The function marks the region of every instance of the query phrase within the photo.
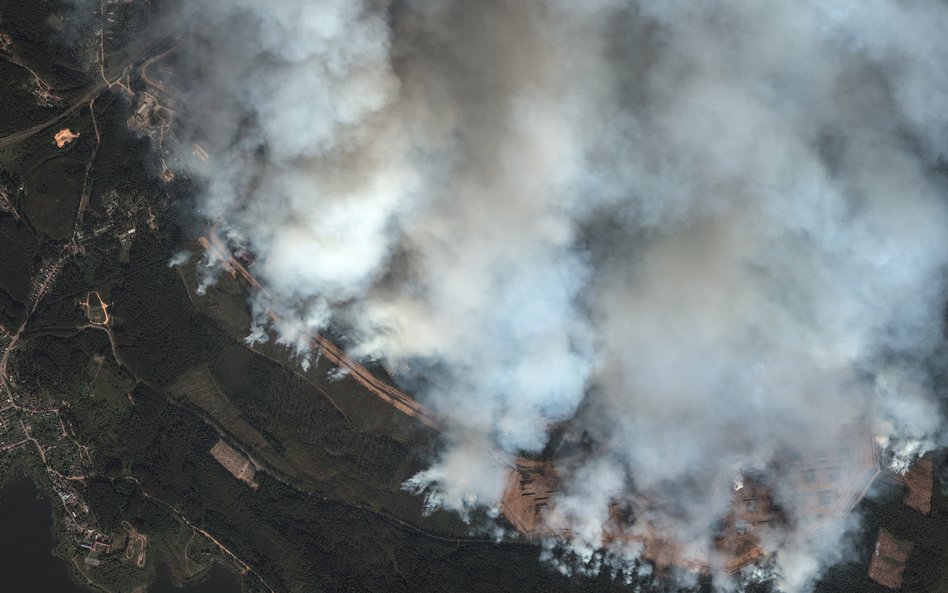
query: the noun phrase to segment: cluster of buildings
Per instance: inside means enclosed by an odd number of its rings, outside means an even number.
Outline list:
[[[21,424],[18,411],[11,404],[6,404],[0,411],[0,454],[10,450],[26,442],[26,435]]]
[[[130,540],[125,532],[119,532],[108,534],[92,529],[85,529],[79,535],[77,547],[80,551],[87,552],[83,562],[88,566],[97,566],[101,564],[103,557],[115,554],[122,553],[125,558],[129,558],[128,549]]]
[[[97,224],[90,230],[76,230],[76,244],[79,250],[84,250],[84,244],[102,236],[108,234],[119,242],[119,262],[128,263],[132,246],[143,227],[156,234],[159,230],[155,210],[166,207],[167,199],[160,196],[149,197],[132,195],[121,195],[113,190],[102,197],[103,214],[97,214]],[[159,201],[157,205],[150,203]]]
[[[53,284],[67,261],[63,256],[54,260],[44,262],[37,274],[33,277],[28,301],[32,306],[43,298],[46,292]]]
[[[85,530],[94,520],[84,499],[74,485],[74,481],[68,479],[55,473],[48,472],[52,485],[53,490],[60,499],[67,516],[69,517],[66,521],[77,531]]]

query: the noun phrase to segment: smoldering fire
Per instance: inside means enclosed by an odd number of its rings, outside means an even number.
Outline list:
[[[727,0],[703,2],[452,0],[279,0],[262,6],[248,0],[203,0],[206,21],[190,102],[214,104],[190,131],[214,157],[194,167],[209,179],[201,213],[254,253],[263,291],[253,301],[263,331],[269,310],[279,313],[278,339],[298,347],[331,322],[348,330],[353,355],[375,357],[437,414],[446,429],[442,454],[407,486],[426,493],[431,504],[457,509],[500,503],[506,481],[502,457],[531,456],[550,446],[550,426],[568,424],[555,443],[571,464],[558,487],[555,520],[568,527],[578,552],[616,543],[606,536],[616,503],[638,493],[661,492],[661,501],[638,508],[663,534],[707,548],[730,497],[728,485],[739,475],[764,476],[778,494],[788,484],[774,465],[842,426],[862,423],[884,442],[886,458],[899,465],[938,445],[942,408],[930,370],[943,342],[941,326],[948,244],[945,180],[938,167],[948,154],[948,37],[948,6],[937,2],[783,0],[764,4]],[[787,523],[772,544],[785,589],[802,588],[818,571],[827,549]],[[640,548],[626,545],[615,553],[634,557]]]

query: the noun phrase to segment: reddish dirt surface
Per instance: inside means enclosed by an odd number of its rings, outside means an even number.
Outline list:
[[[509,471],[508,482],[501,504],[503,514],[518,530],[530,537],[538,537],[554,535],[567,537],[571,535],[568,525],[559,525],[563,519],[555,514],[555,500],[559,487],[560,477],[553,462],[533,462],[518,460],[520,467]],[[724,518],[724,529],[714,543],[712,552],[727,572],[733,572],[767,555],[760,541],[760,532],[777,517],[766,489],[748,484],[734,492],[731,508]],[[602,535],[603,541],[609,543],[624,543],[631,546],[641,546],[644,556],[660,566],[673,566],[704,572],[710,569],[711,559],[707,553],[688,552],[679,543],[660,536],[658,529],[637,523],[632,527],[629,514],[620,504],[612,504],[610,525]],[[647,505],[646,501],[638,500],[636,504]]]
[[[96,325],[108,326],[110,320],[110,316],[108,312],[109,305],[103,300],[97,291],[90,291],[87,295],[85,300],[80,302],[89,322]]]
[[[905,505],[918,511],[925,515],[930,514],[933,485],[933,461],[930,453],[914,463],[901,479],[907,486],[909,490],[903,500]]]
[[[222,438],[210,449],[210,454],[229,472],[236,478],[247,484],[254,490],[258,489],[259,485],[255,480],[256,469],[248,458],[225,442]]]
[[[334,364],[349,371],[352,377],[364,386],[367,390],[404,414],[414,417],[430,428],[440,430],[439,426],[427,409],[408,395],[378,379],[362,365],[350,357],[339,347],[323,336],[315,334],[311,336],[311,344]],[[198,242],[208,251],[212,252],[217,260],[221,261],[225,271],[234,277],[241,277],[257,290],[265,290],[257,279],[232,255],[227,247],[212,228],[208,237],[201,237]],[[275,323],[280,319],[272,310],[268,315]]]
[[[139,532],[127,522],[123,522],[123,526],[128,532],[128,541],[125,553],[126,560],[131,560],[138,568],[144,568],[146,560],[146,552],[148,536]]]
[[[914,544],[895,539],[887,530],[881,529],[874,549],[868,573],[870,579],[886,587],[893,589],[901,589],[905,565],[914,547]]]
[[[723,518],[723,529],[711,546],[704,550],[690,546],[691,542],[676,542],[659,535],[668,531],[635,521],[629,508],[648,509],[649,501],[641,497],[631,501],[614,501],[611,524],[602,535],[603,541],[624,543],[642,547],[645,556],[661,566],[672,565],[700,571],[710,570],[712,563],[731,573],[764,557],[769,552],[762,544],[763,534],[770,524],[783,519],[773,507],[767,489],[749,482],[734,490],[730,508]],[[843,428],[834,440],[834,447],[814,450],[790,458],[782,464],[782,470],[791,485],[797,512],[795,518],[804,534],[814,534],[842,520],[863,497],[867,488],[880,473],[876,451],[867,425],[857,424]],[[517,459],[515,468],[509,470],[507,486],[501,502],[501,509],[507,519],[520,531],[529,537],[556,535],[566,537],[571,535],[569,519],[556,512],[556,501],[561,475],[554,461],[532,461]]]
[[[879,472],[877,455],[868,430],[859,425],[841,433],[838,450],[828,453],[815,451],[808,457],[792,461],[790,468],[799,484],[797,490],[805,505],[809,530],[815,532],[846,515],[861,498]],[[522,533],[530,537],[553,535],[569,537],[572,531],[561,517],[550,523],[560,480],[556,466],[552,461],[538,461],[519,457],[511,463],[498,453],[491,451],[494,456],[509,467],[508,484],[501,502],[501,509],[507,519]],[[731,508],[724,518],[724,527],[710,552],[726,571],[733,572],[765,556],[767,552],[761,544],[761,533],[777,516],[767,491],[753,484],[734,491]],[[683,545],[658,536],[659,530],[637,524],[633,530],[619,503],[612,506],[612,526],[603,535],[603,541],[626,542],[630,545],[642,546],[645,556],[662,566],[673,565],[696,571],[708,571],[712,560],[705,554],[683,551]],[[321,335],[312,335],[312,345],[337,366],[344,368],[371,393],[401,412],[417,419],[430,428],[441,431],[440,425],[426,408],[406,394],[378,379],[331,341]],[[237,260],[212,228],[208,237],[199,238],[200,244],[218,260],[232,277],[241,277],[258,290],[265,290],[257,279]],[[279,320],[275,313],[269,312],[273,322]]]
[[[73,133],[69,128],[65,128],[57,132],[54,136],[54,140],[58,148],[63,148],[74,140],[79,137],[79,133]]]

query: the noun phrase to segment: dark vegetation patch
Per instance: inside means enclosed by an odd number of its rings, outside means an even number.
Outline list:
[[[104,197],[112,191],[125,195],[132,194],[158,197],[164,193],[164,186],[157,176],[160,170],[156,154],[149,139],[136,135],[127,128],[127,119],[132,113],[132,103],[116,90],[99,96],[95,103],[97,121],[102,138],[91,173],[92,187],[90,206],[101,211]]]
[[[85,160],[90,157],[96,141],[92,121],[88,109],[83,107],[72,112],[56,123],[23,139],[15,145],[3,151],[12,158],[2,164],[6,173],[18,177],[22,186],[37,168],[54,158],[69,157],[75,160]],[[68,128],[80,136],[62,149],[57,146],[54,139],[55,133],[64,128]],[[31,129],[31,123],[20,123],[15,126],[17,132]]]
[[[846,560],[828,570],[815,588],[815,593],[851,593],[856,590],[865,593],[887,593],[892,591],[868,579],[868,569],[879,529],[885,529],[898,539],[914,543],[915,547],[906,565],[902,590],[907,592],[932,593],[943,593],[948,585],[948,497],[945,493],[945,485],[936,479],[930,515],[926,516],[904,505],[903,500],[906,490],[903,485],[887,482],[887,478],[881,478],[879,493],[858,505],[855,511],[862,520],[857,531],[851,535],[844,549]],[[944,474],[945,460],[943,452],[936,456],[936,477]]]
[[[84,281],[80,266],[73,261],[66,264],[60,274],[58,280],[31,319],[30,325],[31,331],[47,331],[64,328],[73,330],[86,323],[85,315],[79,306],[80,297],[90,288]]]
[[[17,190],[13,197],[20,213],[34,230],[54,242],[64,241],[71,237],[75,218],[81,195],[87,164],[92,156],[95,145],[95,137],[91,120],[87,111],[80,111],[63,120],[59,125],[42,131],[13,148],[21,157],[6,165],[7,175],[18,180],[15,185],[6,187]],[[58,148],[53,139],[55,132],[66,127],[79,134],[78,138],[63,148]],[[19,130],[27,125],[16,126]]]
[[[28,177],[24,202],[24,214],[38,231],[55,240],[66,240],[71,236],[73,225],[81,194],[82,184],[85,171],[85,162],[70,157],[52,158],[42,164]]]
[[[80,332],[74,329],[71,333],[60,335],[50,334],[28,335],[14,357],[15,371],[19,384],[39,401],[47,399],[58,404],[63,401],[76,402],[88,397],[91,380],[86,371],[92,356],[108,351],[108,341],[102,332],[90,330]]]
[[[0,322],[9,327],[15,324],[22,316],[24,312],[23,307],[29,295],[33,267],[38,253],[38,243],[28,228],[18,222],[10,215],[0,214]]]
[[[0,117],[0,135],[5,135],[41,122],[55,115],[55,109],[38,105],[36,99],[30,92],[30,86],[32,77],[27,70],[8,61],[0,53],[0,78],[3,82],[0,86],[0,103],[3,107],[3,113]]]
[[[260,490],[255,493],[232,477],[206,453],[217,438],[215,432],[194,416],[168,404],[164,398],[142,387],[135,391],[135,405],[124,410],[118,423],[105,412],[106,402],[89,399],[72,407],[72,414],[83,435],[92,439],[97,451],[109,451],[109,456],[132,461],[131,471],[147,491],[196,520],[259,571],[268,584],[278,591],[543,591],[613,591],[628,590],[604,574],[597,579],[567,579],[539,564],[537,546],[470,542],[432,538],[361,508],[305,495],[264,476]],[[93,511],[105,527],[128,520],[145,532],[158,533],[176,528],[175,522],[158,506],[143,500],[136,486],[128,480],[103,478],[89,484]]]
[[[224,351],[211,368],[215,381],[243,413],[248,422],[268,440],[297,470],[299,478],[310,487],[334,497],[352,499],[394,510],[408,520],[420,520],[421,512],[420,500],[400,492],[400,485],[419,464],[412,449],[388,437],[362,431],[353,425],[312,385],[300,376],[290,372],[265,357],[235,346]],[[316,481],[312,478],[322,475],[334,478]]]
[[[111,356],[107,355],[107,350],[103,349],[99,357],[90,360],[86,368],[86,374],[92,382],[90,396],[108,400],[120,406],[132,405],[128,397],[136,385],[134,378],[126,371],[117,364]]]
[[[74,3],[63,0],[0,0],[0,30],[12,39],[16,55],[25,62],[58,90],[74,89],[85,84],[90,80],[80,64],[80,58],[75,49],[76,38],[81,32],[72,27],[67,30],[65,16],[70,24],[80,25],[82,14],[73,10]]]
[[[121,5],[117,4],[107,8],[108,16],[104,39],[105,50],[110,54],[121,50],[137,37],[141,35],[142,30],[150,21],[156,8],[152,3],[138,2]]]
[[[139,239],[129,267],[140,267],[141,272],[129,275],[121,286],[116,286],[112,291],[113,306],[111,310],[115,320],[114,333],[125,362],[138,377],[155,385],[168,385],[183,372],[194,364],[208,361],[230,341],[228,337],[211,325],[206,318],[197,314],[190,305],[176,272],[165,265],[170,253],[151,236],[145,235]]]
[[[454,513],[439,511],[423,517],[422,498],[404,493],[400,483],[425,467],[434,447],[434,436],[415,420],[401,414],[350,379],[335,381],[328,378],[329,367],[324,358],[307,372],[286,349],[269,342],[249,349],[238,341],[246,336],[249,319],[245,295],[235,281],[225,276],[203,296],[194,292],[194,267],[187,266],[180,274],[197,309],[209,315],[215,325],[231,334],[232,344],[218,354],[207,369],[191,368],[173,389],[173,393],[215,420],[224,432],[236,438],[270,469],[284,474],[295,484],[328,497],[355,501],[393,513],[402,519],[446,535],[467,533],[468,529]],[[211,375],[199,380],[198,376],[209,371]]]

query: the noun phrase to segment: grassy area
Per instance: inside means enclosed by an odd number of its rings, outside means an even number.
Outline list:
[[[71,236],[75,217],[81,195],[83,178],[85,173],[85,162],[78,159],[64,157],[51,159],[39,165],[34,174],[30,175],[26,186],[23,213],[38,231],[55,240],[65,240]]]
[[[206,365],[199,365],[182,373],[168,390],[176,399],[194,406],[212,420],[222,431],[239,444],[246,453],[273,470],[285,475],[295,475],[300,471],[288,463],[267,437],[255,429],[218,386]],[[324,479],[327,475],[316,474],[311,476],[317,480]]]

